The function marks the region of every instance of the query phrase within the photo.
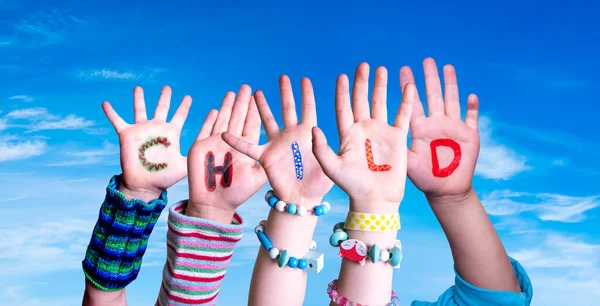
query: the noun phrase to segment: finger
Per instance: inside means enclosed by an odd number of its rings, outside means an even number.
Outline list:
[[[231,134],[227,132],[222,134],[222,139],[230,146],[241,153],[246,155],[251,158],[257,161],[260,159],[264,150],[263,146],[261,146],[244,141]]]
[[[103,102],[102,107],[103,110],[106,116],[113,126],[118,135],[122,130],[123,130],[129,126],[116,112],[112,107],[109,102]]]
[[[304,78],[301,80],[302,98],[302,123],[311,126],[316,126],[317,122],[317,118],[316,107],[315,103],[314,90],[311,82],[308,78]]]
[[[212,109],[207,115],[204,122],[197,136],[196,141],[205,139],[211,136],[211,131],[212,131],[218,115],[219,111],[215,109]]]
[[[284,129],[290,127],[297,125],[297,116],[295,108],[295,103],[291,84],[290,80],[286,75],[282,75],[279,80],[280,91]]]
[[[475,130],[478,130],[478,98],[475,94],[471,94],[468,98],[467,103],[467,109],[465,121],[465,124],[469,127]]]
[[[142,87],[138,86],[137,85],[134,89],[134,122],[136,123],[147,120],[146,107],[144,97],[144,93]]]
[[[435,62],[432,58],[426,58],[423,63],[424,72],[426,87],[426,95],[427,99],[428,111],[429,117],[435,114],[440,115],[444,115],[444,105],[442,96],[442,92],[440,80],[437,68]]]
[[[355,122],[359,122],[365,120],[370,119],[369,105],[368,98],[368,91],[369,65],[364,62],[357,67],[354,80],[352,95],[352,108]]]
[[[444,79],[444,92],[445,114],[450,117],[461,119],[460,108],[459,93],[458,89],[456,73],[454,67],[451,65],[447,65],[443,67]]]
[[[172,91],[170,87],[168,86],[164,86],[161,93],[154,115],[153,119],[162,122],[166,122],[170,105],[171,95],[172,97]]]
[[[330,179],[334,180],[335,176],[336,178],[341,168],[341,158],[328,146],[326,138],[323,132],[317,127],[313,127],[312,131],[313,141],[312,146],[313,153],[320,165],[324,172]]]
[[[406,87],[406,85],[410,83],[412,84],[416,84],[414,78],[412,71],[409,66],[403,66],[400,71],[400,83],[402,92]],[[418,91],[415,89],[416,100],[413,106],[411,117],[411,122],[414,122],[417,118],[425,117],[424,113],[424,109],[421,101],[418,94]]]
[[[212,131],[211,135],[219,134],[227,131],[228,126],[230,119],[232,110],[236,96],[235,92],[227,92],[224,98],[223,98],[220,110]]]
[[[280,131],[279,126],[273,115],[262,91],[257,91],[254,96],[257,108],[268,139],[271,139],[276,133]]]
[[[248,85],[242,85],[240,88],[233,107],[231,117],[227,131],[237,136],[241,136],[243,129],[248,110],[248,106],[250,101],[252,91]]]
[[[254,97],[251,97],[242,134],[242,136],[247,137],[251,143],[258,144],[260,137],[261,121],[256,104]]]
[[[413,104],[417,103],[416,86],[413,84],[408,83],[405,87],[403,91],[402,100],[397,113],[396,117],[394,121],[394,126],[401,128],[403,131],[408,132],[412,110],[413,110]]]
[[[187,95],[182,99],[182,100],[178,108],[172,118],[170,122],[171,123],[182,129],[188,115],[191,106],[192,100],[191,96]]]
[[[336,84],[335,106],[336,112],[336,120],[339,134],[341,139],[342,132],[344,131],[353,125],[354,121],[353,115],[350,103],[349,86],[349,81],[346,75],[343,74],[338,77]]]
[[[372,118],[376,120],[382,121],[387,123],[387,88],[388,76],[387,71],[385,67],[382,66],[377,68],[372,96]]]

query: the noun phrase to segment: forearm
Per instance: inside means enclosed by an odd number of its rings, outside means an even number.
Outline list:
[[[276,259],[271,259],[265,249],[261,247],[257,257],[250,288],[249,305],[302,305],[305,296],[307,272],[299,269],[285,266],[280,268]],[[281,212],[271,209],[265,229],[265,233],[269,238],[273,246],[280,251],[286,250],[290,256],[300,259],[309,251],[314,231],[317,221],[317,217],[313,215],[299,216]],[[319,202],[303,203],[307,207],[313,207],[320,204]]]
[[[512,266],[503,245],[479,199],[472,188],[466,195],[459,197],[448,197],[443,199],[429,198],[429,202],[447,237],[452,251],[456,270],[463,279],[474,286],[486,289],[519,292],[521,291]]]
[[[188,201],[182,201],[172,206],[169,211],[167,241],[167,259],[163,272],[163,277],[159,296],[156,305],[212,305],[216,303],[222,281],[225,275],[235,248],[242,236],[244,227],[243,219],[232,210],[226,214],[221,209],[208,207],[201,208],[188,204]]]
[[[103,204],[88,247],[85,258],[82,263],[86,281],[83,304],[87,306],[100,305],[127,305],[125,287],[137,277],[146,248],[148,239],[157,220],[166,203],[166,193],[156,192],[134,191],[127,189],[118,177],[114,177],[107,188],[107,195]]]

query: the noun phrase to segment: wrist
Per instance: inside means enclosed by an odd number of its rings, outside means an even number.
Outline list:
[[[119,183],[118,190],[125,195],[128,200],[134,199],[138,199],[148,203],[153,200],[159,198],[163,190],[156,188],[149,187],[147,188],[142,188],[136,187],[129,185],[123,180],[121,175],[121,180]]]
[[[432,210],[442,212],[458,212],[471,209],[471,207],[476,206],[480,206],[481,204],[476,193],[472,186],[468,191],[454,195],[435,196],[427,195],[426,196]]]
[[[230,224],[232,220],[236,210],[232,207],[226,207],[218,205],[210,205],[193,201],[190,199],[186,208],[184,214],[190,217],[199,218],[226,224]]]
[[[400,202],[393,202],[380,200],[358,199],[350,198],[350,211],[355,212],[367,213],[388,214],[398,213]]]

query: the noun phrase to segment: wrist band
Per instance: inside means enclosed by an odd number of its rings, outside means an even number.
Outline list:
[[[148,239],[162,211],[167,203],[167,194],[166,190],[162,192],[159,198],[147,203],[138,199],[127,200],[124,194],[117,190],[121,176],[117,175],[112,178],[108,184],[106,197],[101,207],[98,220],[96,224],[82,264],[84,273],[89,281],[101,290],[112,291],[123,289],[137,277],[142,263],[142,258],[146,250]]]
[[[354,212],[349,212],[343,227],[346,229],[365,231],[376,231],[378,232],[395,231],[399,230],[401,228],[400,217],[398,213],[390,214],[374,214]]]
[[[309,252],[302,258],[299,259],[289,255],[287,250],[280,251],[280,250],[272,246],[271,242],[264,232],[264,226],[266,225],[266,221],[262,220],[255,228],[254,230],[263,248],[267,251],[270,258],[272,259],[276,259],[279,267],[281,268],[287,265],[289,268],[297,268],[301,270],[305,270],[307,272],[312,272],[319,273],[324,265],[323,253],[315,252],[316,242],[312,240]]]
[[[364,266],[367,256],[372,263],[376,263],[379,261],[386,262],[395,268],[399,268],[402,258],[402,246],[400,240],[396,240],[395,246],[389,250],[381,249],[375,244],[368,248],[364,242],[356,239],[348,239],[348,235],[343,228],[344,223],[340,222],[334,226],[333,233],[330,237],[329,243],[334,247],[339,247],[340,249],[339,257],[345,258],[349,260],[357,262]]]
[[[354,302],[350,301],[346,298],[340,295],[337,289],[337,278],[329,283],[327,288],[327,292],[330,298],[336,305],[343,306],[367,306],[369,305]],[[389,303],[385,304],[385,306],[399,306],[399,299],[393,290],[391,294],[391,299]]]
[[[330,209],[330,204],[327,202],[323,202],[312,209],[308,210],[304,207],[295,204],[287,203],[281,200],[276,196],[274,194],[273,190],[269,190],[265,196],[265,200],[269,206],[276,209],[277,211],[282,212],[286,211],[290,214],[294,215],[295,214],[299,216],[304,216],[308,213],[314,214],[316,216],[321,216],[326,214]]]

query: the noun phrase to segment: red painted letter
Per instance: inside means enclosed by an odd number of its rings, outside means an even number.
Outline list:
[[[432,160],[432,172],[435,177],[447,177],[451,175],[455,171],[459,165],[461,158],[461,149],[459,144],[455,141],[451,139],[436,139],[430,143]],[[440,169],[437,153],[437,147],[441,146],[448,147],[452,149],[454,153],[454,158],[446,168]]]
[[[391,166],[386,164],[378,165],[375,164],[372,149],[372,145],[370,140],[366,138],[365,145],[366,153],[366,157],[368,165],[369,170],[376,172],[390,171],[392,167]]]
[[[205,157],[205,184],[208,191],[211,192],[215,190],[216,186],[216,174],[221,174],[222,175],[220,183],[224,187],[228,187],[232,184],[233,175],[232,154],[229,152],[227,152],[224,158],[224,164],[221,166],[215,166],[214,158],[215,159],[213,152],[209,151]]]

